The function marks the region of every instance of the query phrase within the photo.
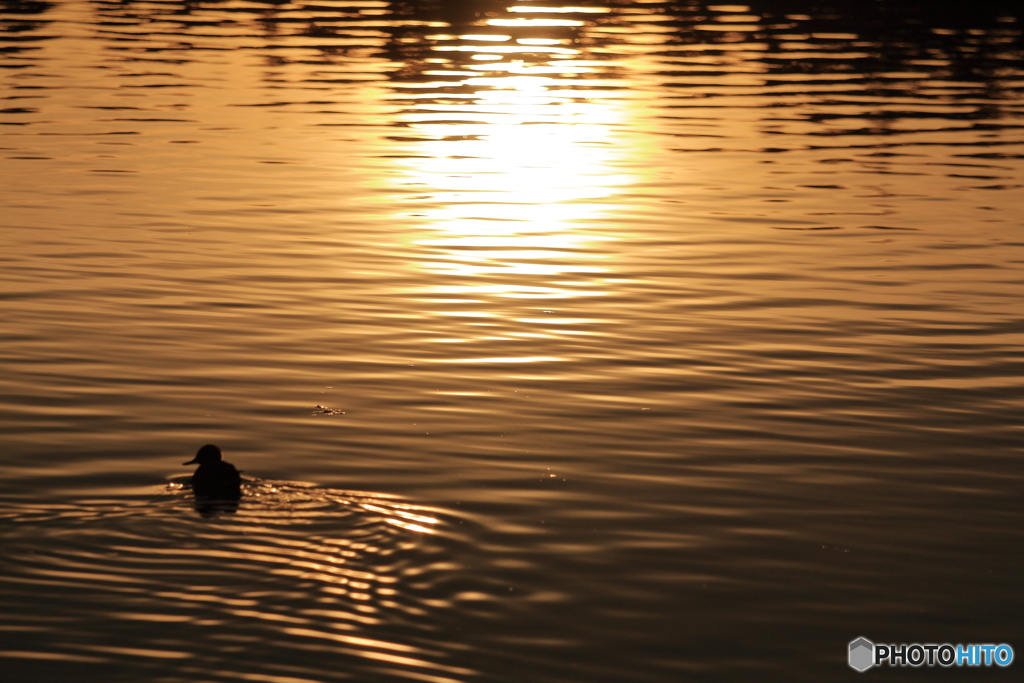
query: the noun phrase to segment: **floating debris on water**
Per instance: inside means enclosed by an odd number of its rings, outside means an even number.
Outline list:
[[[316,415],[335,415],[339,414],[344,415],[346,411],[336,410],[323,405],[318,404],[315,411],[311,414]]]

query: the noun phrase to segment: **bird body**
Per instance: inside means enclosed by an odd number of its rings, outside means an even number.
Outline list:
[[[194,495],[199,498],[226,500],[238,500],[241,496],[241,477],[237,469],[231,464],[223,460],[221,451],[216,445],[208,444],[199,449],[194,459],[183,464],[200,464],[191,479],[191,485]]]

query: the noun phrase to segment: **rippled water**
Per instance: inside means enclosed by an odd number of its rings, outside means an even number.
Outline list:
[[[0,434],[0,677],[5,683],[49,681],[528,681],[831,680],[848,676],[846,645],[859,635],[880,642],[1009,643],[1022,653],[1024,456],[1024,69],[1019,10],[1014,3],[764,2],[742,5],[648,2],[195,2],[0,2],[0,6]],[[206,442],[218,443],[248,480],[238,509],[196,509],[181,464]],[[959,674],[1011,678],[1020,664]],[[893,681],[911,672],[884,668],[864,675]]]

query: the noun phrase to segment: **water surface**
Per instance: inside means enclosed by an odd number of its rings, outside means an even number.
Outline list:
[[[747,5],[647,2],[227,2],[3,2],[0,17],[1,318],[0,643],[4,681],[528,681],[831,680],[848,676],[846,644],[860,635],[878,642],[1010,643],[1021,654],[1024,370],[1024,101],[1020,13],[1013,3],[760,2]],[[193,504],[182,463],[203,443],[218,443],[249,480],[240,508],[202,515]],[[927,673],[1006,679],[1011,668]],[[892,681],[911,672],[884,668],[865,675]]]

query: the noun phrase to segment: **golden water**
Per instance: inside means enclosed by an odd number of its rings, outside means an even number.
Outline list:
[[[1024,220],[1024,101],[1020,15],[1011,2],[908,9],[898,3],[765,2],[747,5],[647,2],[398,3],[324,0],[306,3],[228,2],[3,2],[0,37],[0,468],[0,653],[3,681],[525,681],[834,680],[847,675],[846,644],[861,634],[878,642],[1022,643],[1021,608]],[[181,464],[203,443],[216,442],[249,479],[240,509],[206,516],[194,510]]]

